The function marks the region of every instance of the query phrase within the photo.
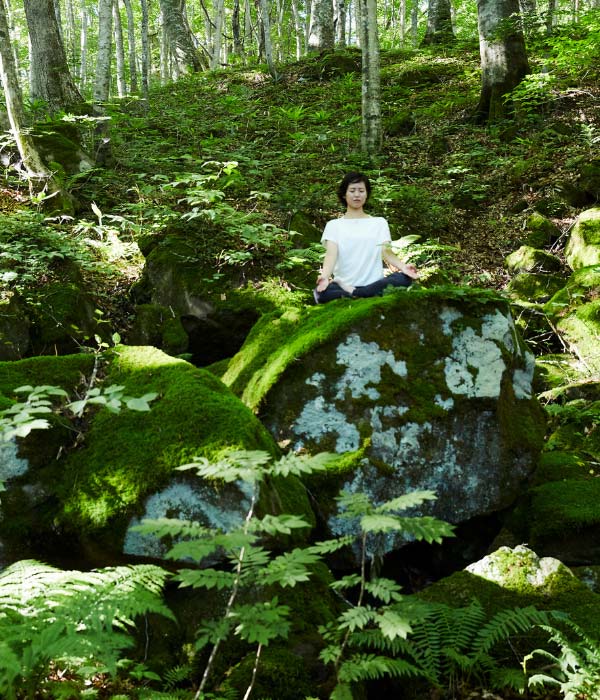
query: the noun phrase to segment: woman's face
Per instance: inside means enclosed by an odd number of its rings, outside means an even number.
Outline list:
[[[346,190],[346,199],[347,205],[350,209],[359,210],[363,208],[367,200],[368,195],[366,186],[364,182],[359,182],[355,183],[351,183]]]

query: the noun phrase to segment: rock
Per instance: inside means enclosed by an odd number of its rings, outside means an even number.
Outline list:
[[[527,233],[525,240],[525,244],[534,248],[542,248],[560,237],[561,233],[560,229],[552,222],[541,213],[534,211],[528,216],[526,225]]]
[[[415,489],[432,489],[439,495],[430,512],[454,523],[508,506],[515,498],[540,449],[544,428],[542,413],[531,393],[533,358],[523,347],[504,301],[477,298],[479,293],[457,288],[455,300],[445,291],[410,289],[370,300],[342,301],[296,314],[259,322],[238,355],[232,359],[223,378],[259,414],[277,440],[297,449],[356,452],[356,459],[332,476],[337,486],[367,493],[378,503]],[[319,502],[334,532],[341,531],[330,502]]]
[[[564,286],[565,280],[560,276],[541,273],[527,272],[520,272],[511,279],[506,289],[510,297],[520,300],[539,303],[547,301]]]
[[[565,253],[567,262],[573,270],[600,264],[600,206],[583,212],[577,219],[572,229],[566,246]]]
[[[569,349],[579,359],[581,376],[593,376],[600,372],[600,298],[600,264],[576,270],[569,279],[565,287],[554,295],[544,306],[544,310],[555,326]]]
[[[600,159],[586,160],[581,161],[578,172],[574,179],[563,183],[561,187],[561,193],[566,202],[573,207],[581,208],[596,203],[600,198]]]
[[[238,522],[245,514],[246,484],[223,488],[214,483],[203,482],[191,472],[176,472],[175,468],[202,456],[212,460],[231,449],[261,449],[276,455],[277,449],[269,435],[248,409],[213,375],[152,348],[120,346],[113,353],[102,384],[123,386],[130,397],[153,392],[160,394],[147,413],[123,409],[118,415],[104,409],[88,412],[79,428],[82,432],[75,449],[73,431],[58,457],[56,449],[34,468],[30,459],[29,468],[15,479],[2,501],[3,518],[0,524],[0,538],[4,541],[9,527],[11,551],[17,551],[19,542],[27,541],[31,556],[49,561],[66,550],[93,565],[106,565],[127,556],[163,556],[162,544],[137,537],[131,529],[144,515],[195,518],[206,524]],[[24,383],[54,383],[64,385],[73,374],[73,358],[34,358],[28,361],[0,364],[0,385],[8,391]],[[270,482],[259,497],[263,511],[300,513],[310,522],[313,517],[303,485],[296,478]],[[18,456],[26,453],[31,438],[23,439]],[[89,375],[93,358],[83,355]],[[37,363],[44,360],[45,373]],[[8,367],[3,379],[2,367]],[[69,374],[60,369],[67,366]]]
[[[20,359],[27,354],[30,343],[30,321],[18,296],[12,294],[7,298],[0,298],[0,361]]]
[[[466,567],[466,571],[509,590],[524,594],[550,597],[579,587],[577,580],[569,568],[557,559],[549,557],[540,558],[533,550],[524,545],[520,545],[513,548],[501,547],[490,555]]]
[[[555,557],[541,556],[534,549],[524,545],[512,547],[501,547],[480,561],[433,584],[418,594],[426,600],[441,602],[454,606],[466,606],[475,598],[482,604],[487,613],[491,615],[503,609],[533,605],[540,610],[557,610],[564,611],[589,634],[596,638],[600,622],[600,597],[594,593],[572,573],[568,567]]]
[[[506,259],[506,266],[509,271],[514,272],[533,272],[542,273],[555,272],[561,269],[562,265],[559,258],[544,251],[533,248],[529,246],[522,246],[517,250],[510,254]]]
[[[388,135],[393,137],[410,135],[414,130],[416,126],[416,122],[414,114],[408,111],[402,111],[393,114],[385,123],[385,130]]]
[[[35,142],[38,147],[43,158],[50,165],[57,164],[69,175],[75,175],[92,169],[95,164],[93,158],[83,150],[80,141],[80,137],[77,127],[67,122],[57,121],[49,123],[37,124],[32,133]]]

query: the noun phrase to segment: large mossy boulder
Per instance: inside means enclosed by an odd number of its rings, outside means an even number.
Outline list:
[[[561,233],[559,228],[551,221],[541,213],[534,211],[527,217],[526,226],[526,231],[525,244],[534,248],[542,248],[549,244],[551,241],[559,238]]]
[[[581,268],[600,264],[600,207],[596,207],[583,212],[577,219],[570,233],[565,252],[565,256],[568,264],[574,270]]]
[[[260,314],[293,302],[294,294],[267,279],[279,260],[274,249],[261,252],[260,262],[251,263],[243,256],[252,254],[239,250],[240,240],[216,224],[198,219],[182,224],[173,225],[161,233],[142,241],[141,249],[146,259],[143,275],[133,291],[134,300],[138,303],[136,318],[128,342],[132,344],[151,342],[173,354],[189,353],[195,365],[204,366],[235,354]],[[225,262],[228,253],[242,255],[231,264]]]
[[[159,394],[148,413],[123,409],[118,415],[105,409],[89,411],[74,427],[70,440],[38,462],[29,461],[29,469],[22,466],[20,474],[9,482],[8,492],[2,499],[3,518],[0,530],[2,540],[8,527],[13,552],[25,541],[33,557],[49,560],[65,547],[99,566],[124,556],[161,556],[165,552],[160,543],[135,536],[129,529],[145,516],[193,518],[213,527],[241,521],[248,493],[244,483],[226,487],[214,482],[203,482],[189,472],[178,472],[175,468],[199,458],[215,459],[233,449],[260,449],[276,455],[277,449],[268,433],[252,413],[213,375],[152,348],[119,346],[102,369],[101,385],[122,385],[128,396],[142,396],[151,392]],[[310,521],[312,515],[304,488],[296,478],[269,484],[260,498],[266,510],[300,513]],[[58,371],[48,365],[52,358],[36,358],[0,366],[5,371],[5,396],[21,384],[57,384]],[[17,457],[26,459],[30,438],[23,440]],[[82,356],[86,363],[86,381],[91,377],[90,357]],[[58,368],[68,358],[53,358]],[[38,371],[38,362],[42,362],[47,372]],[[67,389],[74,390],[73,380]]]
[[[436,290],[410,289],[367,300],[345,300],[261,320],[255,327],[239,354],[231,360],[223,379],[259,415],[277,440],[293,449],[352,453],[313,490],[333,531],[340,528],[330,496],[340,488],[367,492],[378,503],[415,489],[434,489],[438,497],[430,512],[454,523],[504,508],[514,501],[534,464],[544,436],[544,414],[530,392],[534,361],[518,336],[506,302],[479,290],[445,288]]]
[[[506,259],[506,265],[508,270],[514,273],[519,272],[529,272],[546,273],[559,271],[561,267],[561,261],[555,256],[542,250],[536,249],[530,246],[524,245],[509,255]]]
[[[26,355],[30,342],[30,321],[24,309],[24,305],[18,297],[11,293],[4,298],[0,298],[0,361],[13,360],[19,359]]]

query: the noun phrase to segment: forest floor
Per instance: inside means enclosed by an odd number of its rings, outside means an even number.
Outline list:
[[[118,331],[128,320],[127,291],[140,272],[144,260],[127,245],[140,237],[159,232],[180,216],[194,217],[197,210],[215,205],[215,216],[240,214],[234,230],[242,234],[213,261],[217,276],[223,266],[238,266],[247,280],[265,273],[257,258],[267,259],[287,234],[297,211],[319,228],[341,212],[334,192],[345,171],[367,171],[374,184],[371,212],[388,217],[393,237],[420,236],[416,263],[438,262],[446,281],[501,289],[508,282],[504,258],[522,244],[529,214],[536,209],[548,217],[566,234],[578,213],[594,202],[568,202],[564,194],[577,179],[581,165],[598,156],[600,149],[600,89],[596,70],[583,75],[566,72],[552,83],[533,82],[521,91],[515,120],[489,125],[476,124],[472,118],[480,87],[478,46],[464,45],[450,50],[386,51],[382,54],[382,100],[385,135],[381,156],[370,160],[360,152],[360,51],[354,50],[304,60],[282,68],[280,82],[274,83],[264,71],[238,68],[197,75],[153,91],[148,103],[130,97],[109,105],[113,159],[109,166],[75,176],[69,184],[80,205],[74,220],[59,223],[77,237],[97,238],[97,246],[108,245],[110,230],[126,244],[124,250],[107,253],[114,264],[99,286],[99,305]],[[0,209],[12,208],[24,199],[22,187],[0,191]],[[247,218],[263,224],[261,243],[243,232]],[[318,268],[318,247],[312,247],[312,268]],[[531,54],[531,66],[538,70],[542,61]],[[83,138],[91,143],[94,128],[91,124]]]

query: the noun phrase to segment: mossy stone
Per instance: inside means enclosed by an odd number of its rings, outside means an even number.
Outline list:
[[[106,527],[118,514],[129,514],[139,510],[143,496],[166,486],[176,467],[200,457],[215,458],[225,449],[263,449],[275,454],[276,449],[267,432],[249,412],[214,375],[171,357],[151,347],[120,346],[115,352],[109,368],[106,383],[124,385],[128,395],[139,396],[155,391],[160,395],[148,413],[124,411],[117,415],[101,410],[94,417],[82,448],[68,455],[64,465],[60,492],[63,503],[63,523],[89,532]],[[79,485],[74,493],[69,486],[74,478]]]
[[[565,256],[568,264],[574,270],[595,265],[600,265],[600,207],[596,207],[588,210],[579,215],[571,231],[565,250]]]
[[[542,355],[536,358],[536,370],[534,374],[534,385],[535,389],[538,394],[549,391],[574,381],[580,376],[581,370],[578,360],[571,354],[552,354]]]
[[[552,481],[561,481],[567,479],[589,479],[590,477],[586,460],[575,453],[558,451],[545,451],[540,457],[537,468],[532,478],[532,485],[535,486]]]
[[[294,245],[297,247],[304,247],[312,243],[319,243],[321,240],[322,230],[316,226],[308,214],[302,211],[295,211],[291,218],[289,225],[290,230],[299,234],[299,238],[294,238]]]
[[[528,272],[520,272],[513,277],[507,286],[506,291],[510,297],[520,300],[539,303],[548,301],[557,292],[564,286],[565,282],[563,278],[556,275]]]
[[[529,507],[528,540],[533,548],[542,554],[556,557],[568,564],[577,564],[600,561],[600,513],[597,506],[600,495],[600,479],[594,478],[585,480],[579,479],[567,479],[545,483],[531,490]]]
[[[8,361],[21,359],[27,353],[30,343],[30,321],[21,302],[17,296],[12,295],[8,298],[0,298],[0,361]]]
[[[490,616],[504,609],[532,605],[542,610],[560,610],[566,612],[593,638],[598,639],[600,626],[600,597],[582,583],[559,561],[551,560],[540,567],[541,560],[536,552],[523,545],[512,549],[503,547],[490,555],[488,570],[481,575],[468,569],[477,570],[477,566],[455,573],[424,589],[419,595],[423,599],[447,604],[455,607],[468,605],[474,597],[479,601]],[[490,574],[494,569],[498,570],[499,576]]]
[[[541,213],[534,211],[527,217],[526,226],[527,233],[524,243],[529,246],[539,249],[547,245],[553,240],[559,238],[561,233],[559,228],[551,221]]]
[[[405,111],[399,111],[391,116],[385,123],[384,126],[386,133],[390,136],[406,136],[410,134],[414,131],[416,124],[415,117],[411,112]]]
[[[512,272],[536,272],[541,273],[546,272],[555,272],[561,269],[562,264],[557,257],[542,250],[535,249],[530,246],[521,246],[520,248],[509,255],[506,259],[506,265],[508,270]]]

